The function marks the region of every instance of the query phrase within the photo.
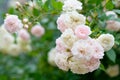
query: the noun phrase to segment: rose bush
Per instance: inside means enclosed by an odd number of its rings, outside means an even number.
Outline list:
[[[119,44],[120,46],[120,40],[119,25],[120,21],[119,17],[120,13],[119,6],[119,0],[20,0],[20,2],[15,2],[18,0],[9,0],[8,5],[8,10],[3,15],[0,15],[2,20],[0,30],[0,64],[1,62],[0,71],[0,79],[3,80],[60,80],[102,80],[119,80],[119,72],[120,58],[119,60],[120,52],[119,54],[120,49]],[[5,5],[0,1],[1,7]],[[2,12],[2,13],[5,11],[1,11]]]

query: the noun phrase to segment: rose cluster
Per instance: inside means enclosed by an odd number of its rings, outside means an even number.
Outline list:
[[[104,52],[109,50],[113,47],[114,43],[114,37],[110,34],[104,34],[100,35],[97,39],[89,37],[92,32],[90,28],[90,27],[85,24],[86,22],[86,17],[78,12],[79,11],[82,9],[82,3],[77,0],[66,0],[64,1],[62,0],[63,4],[63,13],[58,18],[57,23],[57,27],[61,32],[62,33],[60,37],[57,39],[56,40],[56,47],[51,50],[48,55],[48,60],[50,64],[58,66],[61,69],[65,71],[71,70],[74,73],[79,74],[83,74],[94,71],[95,70],[99,68],[100,64],[100,59],[102,59],[104,55]]]
[[[25,34],[25,32],[28,33],[25,31],[25,29],[28,30],[26,28],[29,28],[29,26],[28,26],[29,22],[28,22],[28,19],[25,18],[25,19],[23,19],[23,23],[22,22],[18,17],[17,15],[10,15],[8,14],[5,19],[4,21],[4,26],[6,30],[7,30],[9,33],[18,33],[19,34],[19,33],[22,34],[22,33]],[[36,36],[36,37],[41,37],[44,34],[44,32],[45,31],[44,28],[40,24],[37,24],[31,28],[31,33],[32,33],[32,35]],[[24,35],[24,38],[29,36],[27,35],[26,36]],[[22,29],[24,29],[24,31],[21,31]],[[24,23],[24,24],[23,24]],[[28,23],[28,24],[27,23]],[[22,37],[23,37],[23,36]]]
[[[7,14],[6,19],[5,17],[4,23],[0,28],[0,52],[5,53],[11,54],[11,55],[15,56],[21,53],[31,51],[31,36],[29,30],[30,28],[31,30],[31,34],[39,38],[40,37],[44,34],[45,31],[43,27],[39,24],[34,25],[33,27],[29,27],[28,23],[29,24],[30,23],[28,19],[26,18],[25,18],[22,20],[19,19],[17,15],[13,15]]]
[[[30,37],[29,33],[25,30],[24,29],[20,30],[19,34],[18,32],[18,37],[17,35],[15,39],[14,36],[7,31],[4,26],[3,24],[0,28],[0,52],[8,54],[14,56],[16,56],[23,52],[26,52],[31,51],[30,38]]]

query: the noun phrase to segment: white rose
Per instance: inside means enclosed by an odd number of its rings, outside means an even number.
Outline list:
[[[97,40],[102,46],[104,49],[104,51],[108,51],[109,50],[113,47],[114,43],[114,36],[110,34],[103,34],[99,36]]]
[[[56,50],[54,47],[53,50],[52,48],[48,54],[48,63],[53,66],[56,66],[55,62]]]

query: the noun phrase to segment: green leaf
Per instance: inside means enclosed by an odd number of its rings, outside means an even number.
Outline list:
[[[43,0],[36,0],[36,1],[38,5],[43,6],[44,5],[42,1]]]
[[[39,9],[33,8],[33,15],[35,16],[39,16],[40,12],[37,10]]]
[[[15,12],[14,8],[9,8],[8,11],[9,15],[10,14],[16,13]]]
[[[88,0],[88,3],[99,5],[101,3],[102,3],[103,0]]]
[[[99,69],[101,69],[101,70],[105,71],[105,68],[103,64],[101,62]]]
[[[58,10],[62,10],[62,8],[63,4],[60,2],[55,1],[57,0],[51,0],[52,5],[54,8],[54,9]]]
[[[120,10],[116,9],[112,11],[116,12],[114,13],[120,14]]]
[[[48,11],[49,9],[50,7],[51,9],[50,0],[47,0],[43,6],[42,7],[43,10]]]
[[[115,63],[116,59],[116,54],[114,50],[112,49],[108,51],[107,50],[106,54],[109,59],[113,62]]]
[[[113,5],[112,1],[108,1],[106,5],[106,9],[111,10],[114,8],[114,3]]]

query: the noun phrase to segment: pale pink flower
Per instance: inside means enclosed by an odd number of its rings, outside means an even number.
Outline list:
[[[78,10],[82,10],[82,3],[80,1],[76,0],[66,0],[65,2],[64,0],[63,11],[71,11]]]
[[[88,70],[86,64],[85,66],[85,61],[87,61],[82,58],[77,58],[74,56],[70,58],[69,57],[68,63],[69,61],[69,67],[72,72],[78,74],[83,74],[88,73]]]
[[[112,31],[119,31],[120,29],[120,22],[112,20],[110,20],[106,22],[107,24],[106,29]]]
[[[80,58],[78,58],[74,56],[70,58],[69,57],[68,63],[69,61],[69,67],[72,72],[78,74],[85,74],[89,72],[91,72],[99,68],[100,63],[99,59],[91,58],[90,59],[90,60],[85,59],[84,57]]]
[[[37,37],[41,37],[45,32],[44,28],[40,25],[36,25],[32,27],[31,32],[33,35]]]
[[[58,27],[57,28],[62,32],[64,32],[67,27],[64,22],[64,20],[63,16],[61,16],[57,19],[57,23]]]
[[[85,63],[85,64],[88,68],[89,72],[93,72],[95,70],[99,68],[100,64],[100,60],[96,58],[92,57],[90,60]]]
[[[93,57],[95,58],[102,59],[104,55],[104,48],[102,46],[97,40],[93,39],[91,41],[92,44],[91,45],[94,50],[94,54]]]
[[[119,65],[117,64],[115,65],[108,65],[110,66],[106,69],[106,73],[111,77],[115,77],[119,75],[120,73],[119,69]]]
[[[75,42],[71,50],[71,51],[73,55],[73,56],[77,56],[79,58],[85,57],[86,59],[90,59],[92,56],[94,51],[92,47],[91,48],[91,44],[90,46],[87,40],[77,40],[79,41]]]
[[[4,21],[4,25],[6,30],[11,33],[14,33],[19,31],[23,26],[23,23],[22,25],[20,18],[19,20],[18,16],[14,15],[7,15],[7,16]]]
[[[30,35],[29,34],[25,29],[21,29],[18,33],[18,35],[22,40],[27,41],[30,39]]]
[[[71,29],[66,29],[58,39],[56,39],[56,49],[61,52],[62,51],[69,51],[72,47],[73,45],[78,39],[74,34],[73,30]]]
[[[48,53],[48,63],[53,66],[56,66],[55,61],[55,57],[57,52],[55,48],[52,48]]]
[[[72,29],[66,29],[62,34],[60,37],[61,39],[67,47],[67,48],[71,49],[73,45],[78,39],[75,35]]]
[[[89,27],[85,25],[81,25],[77,26],[77,28],[75,29],[75,33],[77,37],[81,39],[85,39],[89,37],[88,36],[91,34],[91,31]]]
[[[71,50],[73,55],[79,58],[83,58],[82,57],[87,59],[90,60],[91,58],[92,57],[100,59],[103,58],[104,54],[104,49],[103,48],[97,41],[90,38],[89,38],[85,40],[80,40],[74,43],[74,44]]]
[[[61,38],[57,38],[59,39],[56,39],[56,50],[60,52],[66,51],[67,49],[67,47]]]
[[[55,62],[57,66],[61,69],[65,71],[68,71],[69,69],[69,65],[68,60],[70,56],[71,58],[71,53],[69,52],[65,52],[61,53],[57,52],[55,58]]]
[[[114,45],[114,40],[115,40],[113,35],[109,34],[103,34],[99,36],[97,40],[101,45],[104,49],[104,51],[107,51],[111,49]]]
[[[79,12],[73,11],[71,12],[67,12],[60,15],[60,17],[58,17],[57,24],[58,25],[57,28],[62,32],[66,31],[64,30],[70,28],[74,30],[75,29],[77,25],[84,24],[85,24],[86,17],[81,14],[77,13]]]
[[[5,35],[6,34],[10,34],[5,28],[3,24],[1,27],[0,25],[0,37]],[[0,39],[2,39],[1,37]]]
[[[12,55],[13,56],[18,56],[21,52],[19,45],[15,44],[14,44],[10,45],[10,46],[8,50],[8,54]]]

